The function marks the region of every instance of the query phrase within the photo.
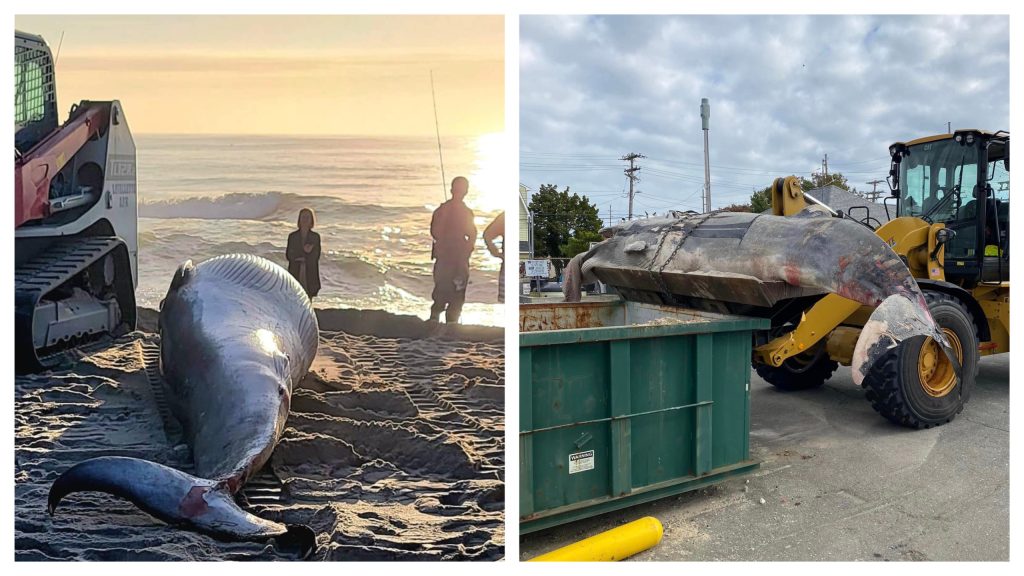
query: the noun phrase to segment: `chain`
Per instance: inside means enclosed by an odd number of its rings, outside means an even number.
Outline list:
[[[713,216],[721,212],[721,210],[706,213],[701,219],[694,223],[688,220],[684,221],[680,227],[683,237],[670,254],[662,263],[655,274],[653,267],[648,270],[651,277],[659,286],[666,301],[672,305],[679,305],[678,301],[665,282],[663,275],[664,270],[683,246],[693,230],[700,226]],[[656,263],[664,243],[671,232],[677,229],[674,223],[672,229],[663,234],[655,253],[651,261],[652,265]]]

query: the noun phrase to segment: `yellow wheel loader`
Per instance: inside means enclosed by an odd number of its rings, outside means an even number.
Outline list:
[[[874,230],[905,263],[923,293],[931,315],[947,340],[946,350],[933,338],[907,340],[898,344],[862,378],[871,406],[886,418],[903,426],[925,428],[948,422],[964,409],[977,374],[979,356],[1009,352],[1009,133],[963,130],[892,144],[889,183],[893,194],[885,201],[886,213],[892,206],[895,217]],[[798,313],[784,318],[755,350],[753,366],[761,377],[778,388],[790,390],[819,386],[833,374],[839,364],[850,365],[862,330],[874,309],[831,292]],[[806,210],[809,198],[803,194],[795,177],[775,180],[772,187],[772,213],[792,217]]]
[[[890,196],[884,206],[893,219],[875,228],[871,214],[859,221],[803,193],[795,176],[776,180],[772,186],[772,215],[720,211],[703,214],[676,213],[622,223],[602,231],[606,239],[569,261],[563,288],[568,301],[578,301],[581,286],[599,280],[624,299],[770,319],[770,329],[755,333],[754,368],[767,382],[784,389],[803,389],[822,385],[841,364],[850,365],[853,383],[863,385],[874,408],[889,420],[915,429],[947,423],[963,409],[975,382],[979,356],[1009,351],[1009,133],[963,130],[891,146]]]

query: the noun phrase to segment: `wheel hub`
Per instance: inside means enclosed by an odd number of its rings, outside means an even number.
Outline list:
[[[927,394],[933,397],[943,397],[955,388],[957,381],[957,376],[953,365],[942,349],[941,344],[930,337],[922,344],[918,363],[920,383]],[[943,333],[959,363],[963,362],[963,352],[961,343],[953,330],[943,327]]]

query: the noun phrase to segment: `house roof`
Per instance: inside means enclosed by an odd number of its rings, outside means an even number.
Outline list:
[[[894,216],[894,207],[890,205],[890,214],[886,214],[886,208],[883,204],[870,201],[863,197],[833,185],[829,185],[804,191],[804,194],[810,196],[826,205],[834,211],[841,211],[858,220],[862,220],[867,216],[877,220],[880,224],[884,224],[890,220],[890,216]],[[850,208],[854,208],[851,215]]]

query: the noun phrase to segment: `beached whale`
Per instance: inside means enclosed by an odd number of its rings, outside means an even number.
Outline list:
[[[285,269],[265,259],[249,255],[227,255],[194,264],[188,260],[177,269],[159,314],[160,364],[174,414],[182,424],[193,455],[195,476],[151,461],[124,457],[100,457],[84,461],[67,470],[54,482],[49,493],[48,510],[52,514],[63,497],[77,491],[101,491],[126,498],[145,511],[170,524],[231,540],[291,539],[299,545],[313,546],[313,532],[305,526],[287,526],[257,517],[239,508],[233,496],[268,460],[284,429],[293,387],[309,369],[318,347],[318,323],[304,289]]]
[[[752,315],[768,315],[778,303],[829,292],[875,308],[857,341],[852,360],[852,379],[859,385],[879,359],[905,339],[930,337],[945,345],[946,355],[959,367],[940,328],[935,324],[919,286],[900,257],[872,230],[852,220],[831,217],[812,208],[790,217],[751,213],[721,212],[635,220],[604,231],[611,237],[571,260],[566,269],[564,290],[567,301],[579,301],[581,285],[597,280],[614,287],[626,299],[701,307]]]

